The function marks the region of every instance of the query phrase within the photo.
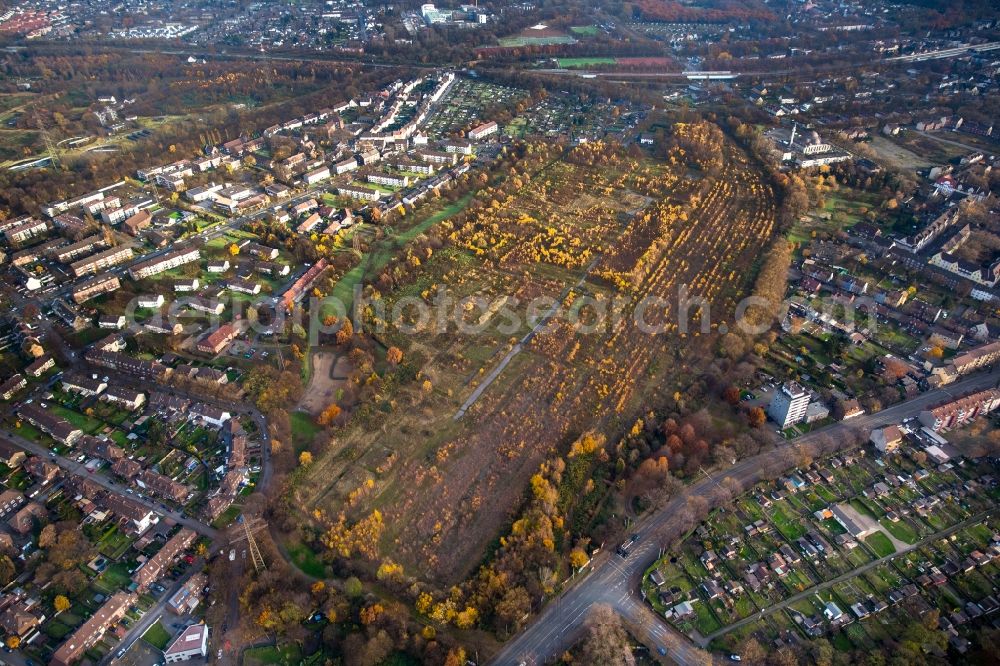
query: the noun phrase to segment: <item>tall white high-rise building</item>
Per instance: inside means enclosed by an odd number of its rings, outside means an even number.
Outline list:
[[[768,408],[768,415],[783,429],[804,420],[810,399],[809,395],[797,382],[786,382],[774,396],[771,401]]]

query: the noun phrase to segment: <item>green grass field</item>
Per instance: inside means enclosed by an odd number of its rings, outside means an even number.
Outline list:
[[[312,416],[303,412],[296,411],[290,414],[290,419],[293,438],[293,443],[297,452],[307,447],[312,441],[315,436],[322,428],[316,424]]]
[[[557,35],[546,37],[531,37],[519,36],[500,38],[499,41],[500,46],[507,47],[540,46],[559,44],[574,44],[578,41],[569,35]]]
[[[896,552],[895,548],[888,537],[879,530],[863,540],[879,557],[885,557],[891,555]]]
[[[288,552],[294,564],[305,573],[316,578],[322,578],[326,576],[326,568],[323,562],[319,558],[317,554],[304,544],[299,543],[288,546]]]
[[[252,666],[299,664],[301,660],[301,654],[299,646],[296,644],[277,647],[271,646],[259,647],[247,649],[244,654],[243,663]]]
[[[903,520],[894,522],[886,518],[879,520],[883,528],[887,530],[895,538],[908,544],[914,544],[919,538],[918,532],[908,523]]]
[[[576,57],[572,58],[558,58],[559,67],[566,68],[582,68],[596,65],[613,64],[617,62],[615,58],[611,57]]]
[[[569,29],[575,34],[583,36],[595,36],[599,34],[599,30],[597,26],[591,25],[584,26],[573,26]]]
[[[160,622],[156,622],[143,634],[143,639],[161,651],[166,647],[172,637]]]

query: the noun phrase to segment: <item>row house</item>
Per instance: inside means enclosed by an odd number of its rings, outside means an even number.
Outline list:
[[[73,263],[70,267],[75,277],[81,277],[96,274],[114,266],[125,262],[129,260],[134,256],[131,247],[125,246],[116,246],[104,251],[90,256]]]
[[[59,248],[51,253],[51,256],[61,263],[66,264],[70,264],[81,258],[93,253],[96,250],[103,248],[107,246],[107,241],[102,234],[96,234],[87,237],[77,242]]]
[[[409,176],[403,175],[398,175],[386,173],[369,173],[366,177],[367,182],[392,187],[407,187],[410,183]]]
[[[217,316],[222,314],[225,308],[225,304],[218,300],[196,297],[189,300],[185,301],[185,305],[192,310]]]
[[[154,495],[180,503],[184,502],[190,493],[189,489],[185,485],[178,482],[165,475],[160,474],[148,469],[141,472],[138,476],[138,483],[142,486],[148,488]]]
[[[184,527],[179,532],[169,539],[159,551],[136,570],[132,577],[132,581],[137,584],[137,589],[141,592],[146,590],[150,584],[163,577],[169,569],[184,551],[194,544],[197,538],[197,533],[188,528]]]
[[[22,465],[27,456],[25,452],[19,447],[15,445],[10,441],[6,439],[0,438],[0,461],[12,470],[16,469]]]
[[[326,165],[312,170],[304,174],[303,179],[308,186],[330,178],[331,174],[330,169]]]
[[[294,216],[300,216],[319,207],[318,203],[315,199],[311,198],[292,207],[291,211]]]
[[[47,461],[39,456],[32,456],[25,461],[23,468],[35,481],[44,485],[50,483],[59,475],[60,469],[56,464]]]
[[[934,431],[947,430],[958,427],[970,422],[979,416],[990,413],[1000,405],[1000,389],[987,389],[958,398],[921,412],[918,418],[922,424]]]
[[[996,341],[972,349],[961,354],[955,356],[952,362],[956,370],[960,374],[966,374],[975,370],[992,366],[1000,359],[1000,341]]]
[[[140,391],[121,386],[111,386],[105,392],[103,396],[104,401],[118,405],[130,411],[134,411],[140,408],[145,402],[145,395]]]
[[[141,262],[130,267],[129,272],[133,280],[138,280],[154,276],[158,274],[200,259],[200,250],[195,247],[186,247],[170,251],[158,257]]]
[[[357,169],[359,165],[357,160],[352,157],[341,161],[334,164],[334,172],[338,175],[340,175]]]
[[[34,404],[24,404],[17,410],[18,416],[27,421],[64,445],[71,446],[83,435],[82,431],[71,424],[65,418],[59,417]]]
[[[117,275],[110,274],[103,274],[87,280],[75,286],[72,292],[72,298],[77,304],[81,304],[97,296],[115,291],[121,288],[121,282]]]
[[[205,424],[216,428],[220,428],[231,419],[231,413],[214,406],[203,403],[196,403],[191,407],[190,414],[191,418],[198,420]]]
[[[417,152],[417,156],[422,160],[431,164],[454,165],[457,163],[457,155],[454,153],[450,153],[431,150],[421,150]]]
[[[250,281],[237,278],[226,281],[226,289],[235,292],[251,295],[256,295],[260,293],[261,289],[260,283]]]
[[[270,247],[254,242],[250,242],[241,249],[254,258],[265,260],[273,260],[278,258],[279,254],[279,250],[275,248]]]
[[[63,390],[70,392],[79,394],[85,397],[93,397],[99,395],[108,387],[105,381],[77,373],[68,373],[60,380]]]
[[[55,361],[53,357],[48,355],[44,355],[31,363],[25,370],[26,374],[34,378],[38,378],[47,371],[55,367]]]
[[[79,447],[81,451],[89,456],[100,458],[112,463],[125,457],[125,450],[113,443],[113,441],[89,435],[85,435],[79,442]]]
[[[282,277],[290,275],[290,265],[272,262],[257,262],[253,267],[258,273],[272,277]]]
[[[336,188],[339,195],[369,201],[378,201],[382,195],[378,190],[360,185],[347,185]]]
[[[145,379],[160,380],[169,375],[172,369],[158,362],[139,359],[121,353],[92,349],[85,354],[85,359],[93,365],[136,376]]]
[[[142,465],[136,461],[129,459],[121,458],[114,462],[112,466],[112,472],[116,475],[130,481],[138,476],[142,471]]]
[[[9,378],[0,385],[0,398],[6,401],[10,400],[21,390],[27,386],[27,382],[23,375],[19,374],[15,374]]]
[[[14,531],[23,536],[30,534],[35,528],[40,521],[45,520],[48,516],[48,511],[40,504],[36,502],[31,502],[18,511],[7,523]]]
[[[286,290],[282,296],[282,301],[286,310],[290,311],[294,303],[299,301],[316,279],[325,271],[329,264],[325,257],[323,257],[311,267],[301,276]]]
[[[102,315],[97,318],[97,327],[105,330],[114,331],[119,331],[125,328],[126,320],[123,314],[115,315]],[[120,349],[115,345],[116,349],[108,349],[107,345],[113,340],[121,339],[124,344],[124,338],[117,335],[109,335],[105,340],[104,345],[99,348],[105,351],[123,351],[126,345],[122,344]]]
[[[498,124],[494,121],[489,121],[469,130],[467,135],[471,140],[476,141],[481,140],[487,136],[497,133],[499,130]]]
[[[48,232],[48,225],[45,221],[29,218],[3,232],[8,245],[19,245]]]
[[[6,515],[15,509],[19,509],[24,502],[24,495],[21,491],[10,488],[0,493],[0,515]]]
[[[59,647],[52,655],[50,663],[54,666],[69,666],[82,658],[86,651],[99,642],[105,633],[124,618],[128,610],[138,602],[137,594],[118,591],[110,598]]]
[[[141,535],[159,520],[158,516],[145,506],[134,500],[117,494],[109,494],[103,499],[104,506],[118,518],[118,525],[127,533],[133,535]]]
[[[316,229],[323,220],[321,216],[317,213],[312,213],[297,227],[296,231],[301,234],[307,234]]]

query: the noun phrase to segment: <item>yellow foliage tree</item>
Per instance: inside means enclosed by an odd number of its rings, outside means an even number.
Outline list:
[[[54,607],[57,612],[63,612],[67,610],[71,607],[71,603],[67,597],[63,595],[57,595],[54,599]]]
[[[415,607],[418,613],[425,615],[429,612],[433,604],[433,597],[428,593],[424,592],[419,595],[415,604]]]
[[[300,465],[305,466],[311,465],[313,461],[313,458],[311,453],[307,451],[304,451],[300,453],[298,460]]]
[[[580,548],[573,548],[569,556],[571,566],[576,569],[578,569],[586,565],[589,560],[589,558],[584,550]]]

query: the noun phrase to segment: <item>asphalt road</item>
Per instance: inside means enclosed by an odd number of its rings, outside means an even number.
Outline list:
[[[496,654],[491,663],[500,666],[543,664],[559,655],[578,641],[583,632],[588,613],[595,605],[605,604],[615,609],[627,619],[637,622],[643,636],[666,648],[671,659],[685,666],[705,663],[712,658],[670,627],[650,610],[640,611],[638,607],[645,605],[637,594],[642,575],[657,557],[661,549],[674,544],[686,528],[684,515],[690,497],[699,497],[711,508],[716,501],[717,484],[726,478],[733,478],[746,488],[774,476],[775,462],[782,460],[781,452],[796,446],[806,450],[828,437],[839,447],[848,446],[853,437],[844,436],[856,428],[866,432],[877,427],[900,422],[935,404],[962,394],[995,386],[1000,379],[1000,369],[974,375],[946,387],[925,393],[874,414],[861,416],[820,429],[789,442],[779,444],[777,448],[743,460],[710,478],[706,478],[690,486],[664,506],[638,522],[630,531],[640,535],[640,541],[626,560],[614,554],[614,545],[610,544],[593,559],[589,573],[556,599],[550,601],[530,625]]]

